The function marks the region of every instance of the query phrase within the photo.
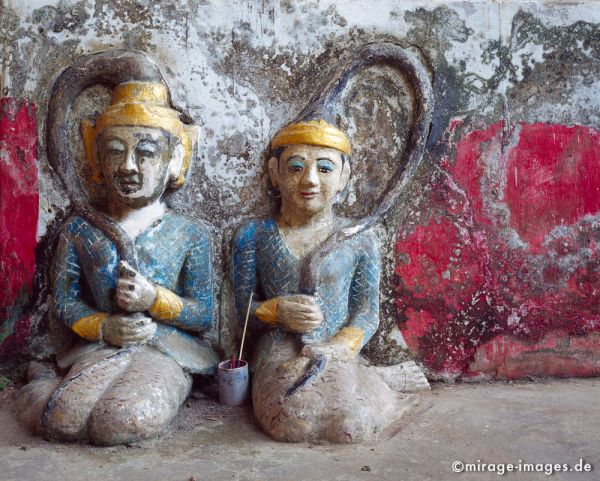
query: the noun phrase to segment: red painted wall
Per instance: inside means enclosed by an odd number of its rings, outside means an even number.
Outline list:
[[[468,126],[456,121],[447,134],[449,157],[441,160],[441,167],[431,181],[430,189],[423,199],[421,220],[413,226],[400,232],[396,248],[396,301],[401,329],[409,346],[431,371],[446,377],[483,375],[498,378],[520,378],[532,376],[584,376],[600,374],[600,260],[598,246],[600,242],[600,131],[585,127],[543,124],[519,124],[506,129],[501,122],[482,130],[469,130]]]
[[[37,154],[37,130],[35,108],[33,104],[22,99],[2,98],[0,102],[0,360],[24,351],[29,333],[30,322],[28,316],[23,314],[23,309],[28,301],[36,265],[35,253],[38,212],[38,195],[36,162]]]

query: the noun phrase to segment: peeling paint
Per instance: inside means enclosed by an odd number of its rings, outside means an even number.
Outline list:
[[[80,55],[113,48],[142,50],[160,65],[174,100],[201,128],[200,141],[187,186],[169,199],[174,210],[207,221],[215,237],[215,269],[227,272],[232,228],[244,220],[269,213],[275,204],[268,194],[264,154],[271,135],[292,119],[329,79],[332,72],[365,42],[386,41],[417,46],[427,58],[434,76],[435,111],[425,162],[407,193],[378,229],[382,242],[381,327],[366,352],[376,362],[393,363],[409,356],[403,341],[436,372],[465,373],[480,344],[505,331],[530,340],[545,333],[555,321],[543,318],[549,309],[565,317],[568,330],[581,334],[594,330],[591,311],[580,311],[585,302],[597,301],[597,253],[598,211],[589,186],[597,181],[592,165],[600,116],[597,80],[600,76],[600,10],[592,0],[564,3],[371,0],[367,9],[363,1],[266,0],[184,0],[170,3],[156,0],[6,0],[0,10],[0,38],[7,48],[2,51],[2,94],[28,99],[37,106],[37,127],[41,145],[37,167],[39,193],[37,295],[30,317],[34,333],[29,352],[44,358],[61,342],[47,318],[45,274],[52,257],[54,237],[69,209],[62,186],[46,162],[44,144],[45,119],[50,89],[58,75]],[[349,86],[339,113],[358,146],[351,160],[354,176],[337,209],[346,217],[365,214],[386,183],[406,142],[406,125],[412,114],[412,97],[404,82],[383,69],[371,69]],[[227,321],[232,309],[227,277],[221,276],[221,345],[229,346],[235,333]],[[549,151],[564,154],[560,169],[542,144],[522,142],[551,131],[561,136]],[[77,149],[79,119],[96,111],[95,103],[83,98],[73,117],[72,146]],[[530,156],[550,180],[534,177],[535,166],[522,156]],[[440,344],[424,355],[418,346]],[[425,259],[421,266],[413,257],[416,248]],[[516,290],[528,296],[511,298]],[[442,319],[454,328],[444,331]],[[568,291],[575,301],[564,301]],[[400,326],[406,339],[396,334]]]
[[[504,362],[509,363],[512,348],[516,357],[523,342],[536,342],[547,336],[567,335],[584,337],[600,330],[600,295],[598,271],[598,252],[600,208],[600,139],[598,130],[579,126],[569,127],[542,123],[520,125],[515,143],[505,149],[502,142],[503,124],[497,123],[484,130],[465,131],[464,124],[453,133],[458,137],[454,158],[442,164],[443,173],[427,198],[433,212],[428,223],[416,225],[412,231],[401,233],[396,248],[403,256],[397,263],[397,306],[401,321],[400,326],[409,346],[431,370],[444,377],[484,373],[501,376],[524,376],[527,370],[525,364],[520,371],[503,370],[497,358],[479,354],[484,345],[503,335],[505,347],[514,337],[513,348],[507,347]],[[582,372],[597,372],[583,365],[561,375],[578,375]],[[558,350],[556,357],[573,358],[573,352]],[[549,366],[558,360],[545,356]],[[545,372],[537,366],[535,373]],[[584,362],[586,355],[576,357]],[[589,353],[593,362],[595,351]]]
[[[36,231],[38,212],[38,198],[36,165],[37,151],[37,131],[35,106],[31,103],[16,99],[2,98],[0,102],[0,291],[2,295],[0,299],[0,358],[21,354],[25,350],[31,321],[26,310],[32,296],[33,281],[36,265]]]

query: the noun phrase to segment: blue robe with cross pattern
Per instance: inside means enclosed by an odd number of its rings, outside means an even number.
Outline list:
[[[157,321],[158,329],[150,343],[163,353],[171,357],[187,371],[208,374],[214,371],[217,358],[208,344],[200,341],[186,331],[198,333],[210,328],[213,321],[212,265],[209,235],[207,230],[189,218],[168,212],[135,238],[139,271],[147,280],[170,290],[180,296],[183,306],[177,318],[166,321]],[[115,293],[120,258],[115,245],[105,234],[81,217],[73,216],[66,224],[61,233],[54,264],[53,295],[54,312],[57,318],[70,328],[80,319],[98,313],[113,313],[117,311]]]
[[[365,231],[342,244],[324,260],[318,278],[317,291],[315,296],[324,316],[324,322],[310,335],[316,343],[325,341],[345,327],[356,327],[364,332],[363,347],[377,330],[379,319],[379,287],[380,265],[377,239],[372,231]],[[244,318],[250,293],[254,293],[249,324],[251,329],[266,334],[271,340],[266,344],[272,344],[285,337],[296,336],[277,326],[273,327],[257,319],[254,314],[260,303],[275,297],[300,293],[300,271],[302,261],[287,246],[274,219],[253,220],[239,228],[233,240],[232,275],[237,310],[240,320]],[[270,350],[261,342],[261,349]],[[259,360],[264,353],[257,353]]]

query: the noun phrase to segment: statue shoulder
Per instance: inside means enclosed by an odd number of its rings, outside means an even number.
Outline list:
[[[369,257],[379,258],[380,254],[380,241],[379,237],[373,228],[369,228],[356,235],[354,241],[355,245],[359,246],[360,252],[361,252]]]
[[[359,236],[364,242],[373,243],[379,245],[380,242],[379,237],[373,228],[369,228],[360,233]]]
[[[171,212],[168,212],[162,219],[165,224],[163,228],[175,230],[182,232],[182,230],[186,233],[186,237],[191,240],[210,242],[211,234],[207,225],[201,221],[192,217]]]
[[[272,230],[272,226],[275,222],[271,219],[253,219],[244,222],[239,225],[236,230],[233,239],[233,245],[235,250],[255,243],[256,239],[262,232]]]
[[[61,230],[61,234],[71,237],[72,236],[78,236],[90,234],[94,228],[87,220],[82,217],[78,215],[73,215],[67,219]]]
[[[370,227],[353,236],[350,241],[355,245],[360,245],[362,248],[375,253],[379,253],[380,243],[380,239],[375,227]],[[343,217],[337,217],[338,229],[346,229],[354,224],[355,220]]]

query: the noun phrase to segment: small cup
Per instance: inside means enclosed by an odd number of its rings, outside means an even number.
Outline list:
[[[229,406],[239,406],[243,404],[248,396],[249,386],[248,363],[242,360],[236,360],[235,365],[239,367],[231,368],[232,360],[227,360],[222,362],[218,366],[219,399],[222,403]]]

